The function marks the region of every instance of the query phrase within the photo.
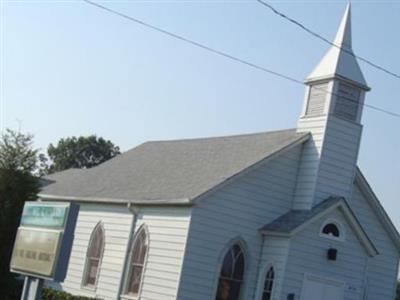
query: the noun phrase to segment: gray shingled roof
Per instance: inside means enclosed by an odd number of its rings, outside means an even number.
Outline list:
[[[137,202],[163,201],[167,202],[193,199],[249,167],[290,145],[308,137],[307,133],[297,134],[294,128],[289,130],[234,136],[170,141],[161,141],[147,142],[120,155],[94,168],[82,170],[69,170],[46,177],[52,184],[43,187],[40,196],[45,197],[54,196],[54,198],[92,198],[108,200],[123,200]]]
[[[310,210],[292,210],[271,222],[260,229],[263,232],[275,232],[279,233],[288,234],[317,215],[322,212],[343,200],[343,198],[332,197],[323,201],[317,205]]]

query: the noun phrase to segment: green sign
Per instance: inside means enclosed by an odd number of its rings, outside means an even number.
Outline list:
[[[64,228],[65,221],[67,217],[68,209],[68,204],[49,203],[31,202],[26,202],[23,211],[21,221],[21,225],[24,226],[45,227],[48,228]]]

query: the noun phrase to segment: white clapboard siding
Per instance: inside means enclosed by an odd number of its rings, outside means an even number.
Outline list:
[[[393,300],[395,296],[394,286],[396,282],[399,257],[398,251],[384,228],[380,220],[381,217],[377,216],[359,187],[355,183],[353,194],[349,204],[356,214],[359,221],[378,250],[379,254],[368,261],[368,266],[366,275],[368,279],[368,300]]]
[[[294,205],[295,208],[304,209],[310,208],[313,203],[317,203],[324,200],[328,197],[333,195],[342,196],[346,198],[350,197],[354,178],[362,128],[360,124],[344,120],[329,115],[324,117],[308,118],[299,119],[298,132],[311,131],[312,137],[305,145],[299,173],[298,183]]]
[[[290,246],[286,264],[285,276],[282,290],[281,299],[286,299],[288,293],[294,293],[296,296],[295,300],[300,298],[305,273],[333,279],[345,282],[345,287],[344,300],[360,300],[364,292],[364,277],[368,256],[365,250],[348,224],[340,211],[336,210],[315,221],[290,239]],[[345,241],[336,241],[322,237],[318,234],[325,220],[332,218],[340,222],[345,232]],[[326,252],[331,247],[338,249],[337,261],[328,261],[326,257]]]
[[[290,240],[288,238],[274,237],[266,237],[263,245],[263,249],[262,258],[259,264],[259,276],[257,285],[256,289],[255,300],[259,300],[262,299],[262,293],[264,286],[266,273],[272,265],[274,271],[273,292],[271,300],[279,300],[282,292],[283,283],[285,271],[290,244]]]
[[[315,117],[313,118],[303,118],[298,121],[298,132],[311,132],[311,137],[309,141],[305,143],[302,154],[298,175],[298,180],[296,188],[296,192],[293,205],[294,209],[310,209],[314,195],[319,166],[322,145],[326,129],[326,124],[327,120],[326,117]]]
[[[213,298],[219,273],[218,267],[224,255],[224,250],[233,239],[240,238],[245,244],[246,258],[245,284],[242,290],[244,299],[253,299],[257,280],[257,275],[261,251],[262,238],[258,231],[263,226],[291,209],[296,179],[301,146],[300,145],[283,153],[278,157],[261,165],[231,182],[198,202],[193,208],[187,247],[185,255],[178,298],[183,300],[196,299],[200,300]]]
[[[110,205],[81,204],[76,226],[75,233],[66,279],[58,288],[75,295],[81,295],[91,297],[96,297],[107,300],[117,299],[118,293],[128,241],[133,219],[133,214],[126,207]],[[82,287],[82,282],[86,256],[88,245],[92,231],[99,222],[103,223],[105,234],[105,247],[102,261],[99,269],[97,289],[89,289]]]
[[[187,207],[170,207],[162,206],[160,207],[146,207],[140,208],[137,217],[135,232],[143,225],[147,226],[149,237],[149,248],[148,257],[145,269],[140,300],[163,300],[176,299],[181,273],[183,258],[185,250],[190,220],[191,208]]]

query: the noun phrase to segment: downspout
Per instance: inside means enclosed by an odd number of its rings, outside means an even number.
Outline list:
[[[120,281],[118,291],[116,298],[116,300],[117,300],[121,299],[121,295],[124,285],[124,283],[127,271],[127,266],[126,268],[127,262],[128,264],[131,243],[135,233],[135,229],[137,221],[137,217],[139,209],[138,208],[134,206],[129,202],[127,205],[127,207],[132,214],[132,221],[130,231],[126,248],[125,256],[123,264],[122,272]]]

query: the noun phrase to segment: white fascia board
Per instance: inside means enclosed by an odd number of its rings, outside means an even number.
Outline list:
[[[379,253],[377,249],[371,240],[368,236],[366,232],[363,228],[353,212],[347,203],[343,201],[343,203],[341,202],[337,207],[341,209],[350,225],[356,234],[360,242],[363,244],[367,251],[370,256],[375,256],[379,254]]]
[[[379,220],[391,238],[396,247],[400,254],[400,235],[396,228],[377,197],[366,179],[359,168],[357,167],[355,179],[355,183],[360,187],[362,193],[373,208],[373,211],[377,216]]]
[[[58,195],[38,194],[39,198],[44,200],[65,201],[88,202],[96,203],[119,204],[145,205],[187,205],[191,203],[190,199],[185,198],[181,199],[173,199],[163,200],[165,199],[157,200],[134,200],[111,198],[88,197],[84,197],[62,196]]]

